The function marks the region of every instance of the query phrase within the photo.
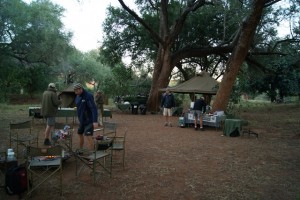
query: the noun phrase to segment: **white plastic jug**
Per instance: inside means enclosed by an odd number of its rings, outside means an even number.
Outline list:
[[[9,161],[13,161],[16,160],[15,153],[13,152],[8,152],[7,157],[8,162]]]

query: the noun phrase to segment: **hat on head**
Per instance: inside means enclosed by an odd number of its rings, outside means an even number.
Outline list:
[[[49,83],[48,88],[56,89],[55,83]]]
[[[74,84],[73,88],[74,90],[79,89],[84,87],[79,83],[75,83],[77,84]]]

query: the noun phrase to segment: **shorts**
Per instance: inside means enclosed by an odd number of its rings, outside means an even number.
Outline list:
[[[55,117],[47,117],[46,120],[48,126],[54,126],[55,124]]]
[[[93,128],[93,123],[89,123],[91,124],[83,125],[81,123],[78,129],[78,132],[77,133],[81,135],[84,134],[86,136],[93,136],[94,126]]]
[[[172,112],[171,108],[163,108],[163,116],[172,116]]]
[[[197,116],[199,120],[201,116],[202,118],[203,116],[203,115],[202,111],[198,110],[194,110],[194,116],[196,120]]]

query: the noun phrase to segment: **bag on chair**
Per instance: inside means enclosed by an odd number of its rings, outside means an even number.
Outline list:
[[[27,172],[25,167],[19,166],[13,166],[6,171],[5,178],[5,189],[7,193],[7,194],[11,195],[16,194],[20,194],[26,191],[27,189]]]
[[[239,137],[240,135],[238,128],[235,129],[235,130],[230,133],[230,137]]]

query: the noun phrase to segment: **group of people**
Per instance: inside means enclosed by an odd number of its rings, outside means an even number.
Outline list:
[[[93,141],[91,136],[93,135],[94,128],[96,128],[100,125],[102,125],[103,111],[103,107],[104,99],[101,91],[98,91],[95,96],[95,99],[92,94],[85,90],[83,86],[79,83],[77,83],[72,86],[76,95],[75,102],[77,110],[77,114],[79,122],[79,126],[77,132],[79,136],[79,147],[82,149],[84,145],[84,140],[86,137],[88,144],[88,148],[93,150]],[[55,117],[58,110],[58,106],[61,105],[62,101],[58,96],[56,87],[54,83],[50,83],[47,90],[43,92],[42,101],[42,105],[41,112],[42,116],[46,118],[46,128],[44,133],[45,137],[44,141],[44,145],[49,146],[51,145],[50,139],[50,133],[53,128],[54,130],[55,121]],[[98,114],[99,116],[100,119],[98,119]]]
[[[89,148],[93,147],[92,135],[95,127],[96,129],[100,124],[102,127],[104,97],[101,91],[97,91],[95,97],[90,93],[84,89],[84,88],[80,83],[76,83],[73,87],[74,91],[76,95],[75,102],[77,109],[77,114],[79,122],[79,126],[77,132],[79,136],[79,145],[82,149],[84,145],[84,136],[86,136],[88,143]],[[41,112],[42,116],[46,118],[46,128],[44,134],[45,135],[44,144],[48,146],[51,145],[50,139],[50,131],[54,128],[55,122],[55,117],[58,110],[58,106],[61,105],[62,101],[58,96],[56,87],[54,83],[50,83],[47,90],[43,92],[42,101],[42,105]],[[165,126],[173,127],[170,118],[172,115],[172,110],[175,106],[175,98],[168,88],[164,94],[163,94],[161,102],[161,106],[163,109],[163,115],[165,118]],[[197,122],[199,119],[200,125],[200,130],[204,130],[203,127],[203,115],[206,111],[206,104],[203,97],[195,100],[193,109],[194,111],[195,122],[194,120],[195,130],[199,129],[198,128]]]
[[[173,95],[168,88],[166,91],[162,96],[161,105],[162,110],[163,108],[163,115],[165,118],[165,126],[168,126],[172,127],[172,122],[171,124],[170,118],[172,115],[172,110],[175,106],[175,99]],[[195,100],[193,108],[192,108],[194,112],[194,127],[196,131],[198,128],[197,122],[199,119],[200,126],[200,130],[204,131],[203,126],[203,115],[205,114],[206,110],[206,104],[203,96]]]

